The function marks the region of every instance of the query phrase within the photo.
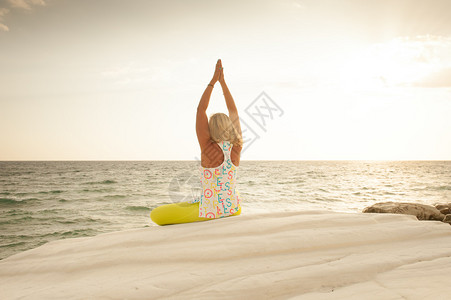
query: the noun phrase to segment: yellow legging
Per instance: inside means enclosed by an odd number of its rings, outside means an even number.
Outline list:
[[[151,216],[152,221],[159,225],[177,224],[204,221],[213,220],[208,218],[199,217],[199,203],[180,202],[180,203],[167,204],[157,207],[151,211],[150,218]],[[241,211],[241,207],[237,212],[231,216],[240,215]]]

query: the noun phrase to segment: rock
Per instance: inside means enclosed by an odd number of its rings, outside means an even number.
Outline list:
[[[445,217],[438,209],[432,206],[428,205],[412,203],[385,202],[384,202],[382,203],[377,203],[363,210],[364,213],[386,213],[405,214],[412,215],[416,216],[418,220],[434,220],[443,221]]]
[[[434,205],[441,213],[445,215],[450,214],[451,214],[451,203],[446,203],[448,204],[444,203],[445,204],[441,203],[439,203],[441,204],[436,204]]]
[[[451,214],[447,214],[443,220],[443,222],[447,223],[451,225]]]

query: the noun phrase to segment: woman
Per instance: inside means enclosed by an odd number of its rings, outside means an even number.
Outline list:
[[[236,179],[243,142],[238,112],[233,99],[225,82],[221,60],[218,59],[213,77],[203,94],[197,108],[196,127],[197,138],[201,149],[201,162],[200,166],[202,189],[201,195],[192,201],[165,205],[152,209],[151,218],[156,224],[161,225],[196,222],[237,215],[241,214],[240,195],[236,188]],[[206,112],[214,85],[218,80],[222,88],[229,113],[229,117],[222,113],[213,114],[208,121]]]

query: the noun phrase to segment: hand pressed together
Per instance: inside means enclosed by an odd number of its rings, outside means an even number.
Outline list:
[[[210,83],[214,85],[217,81],[221,81],[221,77],[223,81],[223,71],[221,59],[218,59],[215,69],[215,71],[212,79]]]

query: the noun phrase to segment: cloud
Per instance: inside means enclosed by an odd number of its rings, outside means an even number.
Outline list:
[[[45,6],[47,5],[46,1],[42,0],[8,0],[9,5],[11,8],[22,9],[27,11],[31,11],[34,5],[35,6]],[[0,31],[9,31],[9,27],[5,24],[3,23],[5,15],[9,14],[10,10],[10,9],[2,7],[0,7]]]
[[[129,63],[118,65],[108,69],[101,72],[102,77],[108,80],[113,80],[114,83],[120,85],[128,85],[132,83],[140,83],[148,80],[149,74],[149,68],[141,66],[135,62],[127,62]]]
[[[157,61],[145,60],[124,62],[105,69],[97,74],[105,81],[115,85],[123,86],[146,87],[150,84],[154,84],[160,86],[170,85],[176,82],[181,84],[199,86],[195,78],[191,76],[194,68],[198,67],[201,62],[198,58],[190,58],[181,60],[173,59],[161,59]]]
[[[440,36],[428,36],[421,39],[421,52],[415,57],[414,62],[424,66],[428,66],[429,72],[425,72],[425,75],[413,83],[414,86],[421,87],[451,87],[451,36],[446,37]]]
[[[8,0],[8,1],[12,7],[23,8],[21,9],[31,10],[33,5],[45,6],[46,4],[44,0]]]
[[[9,12],[9,9],[5,8],[0,8],[0,21],[3,21],[5,14],[6,16]]]
[[[352,57],[349,61],[344,61],[340,77],[344,86],[352,88],[359,86],[371,88],[404,86],[429,87],[442,87],[451,85],[451,36],[437,36],[425,35],[427,36],[404,37],[400,37],[384,42],[372,45],[356,53]]]
[[[31,0],[30,2],[36,5],[38,5],[45,6],[46,4],[44,0]]]
[[[0,8],[0,19],[2,19],[2,17],[9,13],[9,9],[5,8]]]
[[[294,0],[292,3],[292,4],[295,9],[299,9],[303,10],[307,8],[306,7],[305,3],[301,2],[303,1],[298,0]]]
[[[4,18],[4,16],[8,14],[9,13],[9,9],[5,8],[0,8],[0,31],[9,31],[9,27],[2,23],[2,22]]]
[[[429,87],[434,88],[447,87],[451,87],[451,68],[446,68],[448,69],[443,69],[434,73],[433,73],[419,81],[414,84],[415,86],[420,87]]]
[[[0,23],[0,31],[7,31],[5,32],[9,31],[8,25],[7,27],[5,24]]]

